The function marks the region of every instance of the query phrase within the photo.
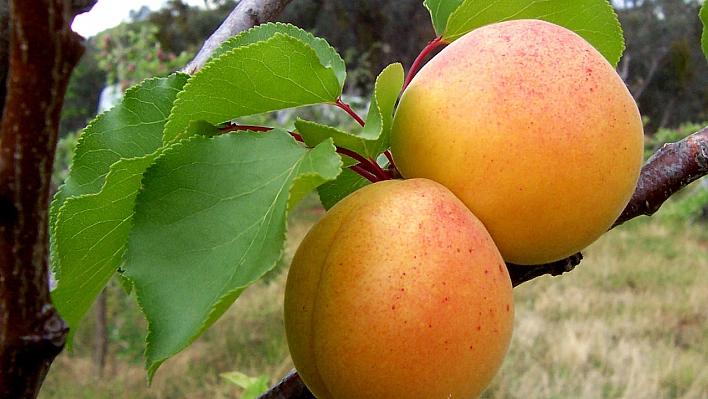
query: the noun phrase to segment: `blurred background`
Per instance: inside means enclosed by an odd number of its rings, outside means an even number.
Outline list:
[[[609,233],[583,253],[586,257],[577,270],[562,277],[542,277],[516,288],[516,329],[508,358],[484,398],[708,398],[708,198],[708,181],[702,179],[672,198],[655,217],[637,219]],[[276,382],[292,368],[282,325],[282,297],[288,262],[305,233],[324,213],[315,194],[309,196],[290,214],[287,250],[282,261],[263,281],[249,288],[225,316],[184,352],[164,364],[157,373],[152,388],[148,388],[142,362],[146,324],[133,298],[125,294],[118,281],[112,282],[76,334],[74,352],[65,351],[53,365],[39,398],[251,398],[261,389]],[[56,186],[67,176],[78,134],[98,113],[117,103],[125,89],[148,77],[164,76],[184,66],[237,4],[235,0],[168,0],[161,9],[137,0],[126,21],[89,37],[87,52],[73,75],[64,104],[54,178]],[[708,124],[708,64],[699,44],[703,27],[697,15],[703,1],[667,0],[615,0],[614,4],[625,34],[626,50],[617,70],[630,89],[644,116],[647,158],[666,142],[678,141]],[[348,71],[345,93],[356,108],[366,109],[376,75],[389,63],[401,62],[406,69],[434,34],[423,0],[294,0],[279,17],[326,39],[344,57]],[[323,105],[302,110],[308,117],[347,129],[353,121]],[[260,124],[287,125],[295,113],[288,112],[255,117]]]

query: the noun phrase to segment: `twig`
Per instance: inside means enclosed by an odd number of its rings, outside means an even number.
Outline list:
[[[314,395],[309,391],[296,371],[292,370],[289,374],[284,377],[281,381],[265,393],[258,397],[257,399],[315,399]]]
[[[678,142],[666,144],[649,159],[642,169],[637,187],[628,205],[613,226],[613,228],[640,215],[652,216],[669,197],[692,182],[708,174],[708,126]]]
[[[273,20],[292,0],[241,0],[240,2],[220,26],[205,42],[202,48],[195,57],[183,70],[186,73],[193,74],[203,66],[214,51],[225,41],[230,37],[259,24]]]

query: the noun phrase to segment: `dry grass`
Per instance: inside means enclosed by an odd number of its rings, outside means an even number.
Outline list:
[[[708,399],[708,236],[705,225],[684,226],[662,219],[634,221],[609,233],[585,252],[586,258],[576,270],[562,277],[545,277],[524,284],[516,289],[517,310],[515,331],[511,349],[501,371],[484,398],[693,398]],[[123,323],[121,339],[114,339],[105,378],[94,378],[90,352],[91,319],[77,335],[79,341],[75,353],[63,353],[52,368],[40,398],[238,398],[240,389],[218,377],[219,373],[235,370],[254,376],[268,374],[273,384],[292,367],[283,333],[281,309],[286,268],[281,267],[265,281],[248,289],[226,315],[193,345],[161,367],[151,388],[146,387],[144,371],[139,360],[140,348],[138,339],[144,326],[135,310],[124,302],[114,305],[113,321]],[[287,264],[299,241],[320,214],[310,202],[296,213],[289,232],[290,243],[284,259]],[[136,330],[128,334],[128,326]]]

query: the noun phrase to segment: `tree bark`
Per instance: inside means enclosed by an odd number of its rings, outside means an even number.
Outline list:
[[[57,137],[58,124],[64,96],[71,72],[84,51],[82,38],[69,29],[73,15],[73,3],[67,0],[12,0],[10,4],[10,20],[9,64],[0,140],[0,395],[3,399],[35,398],[53,359],[62,350],[68,328],[51,304],[48,283],[47,259],[48,243],[48,213],[50,182]]]

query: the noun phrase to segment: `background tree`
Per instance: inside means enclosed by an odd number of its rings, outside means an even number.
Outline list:
[[[708,65],[701,49],[701,39],[702,25],[697,14],[702,2],[698,1],[670,0],[647,0],[643,1],[625,1],[616,10],[623,28],[627,48],[618,69],[628,85],[644,116],[648,121],[646,128],[649,135],[661,127],[675,127],[684,122],[701,122],[706,119],[706,88],[708,84]]]

